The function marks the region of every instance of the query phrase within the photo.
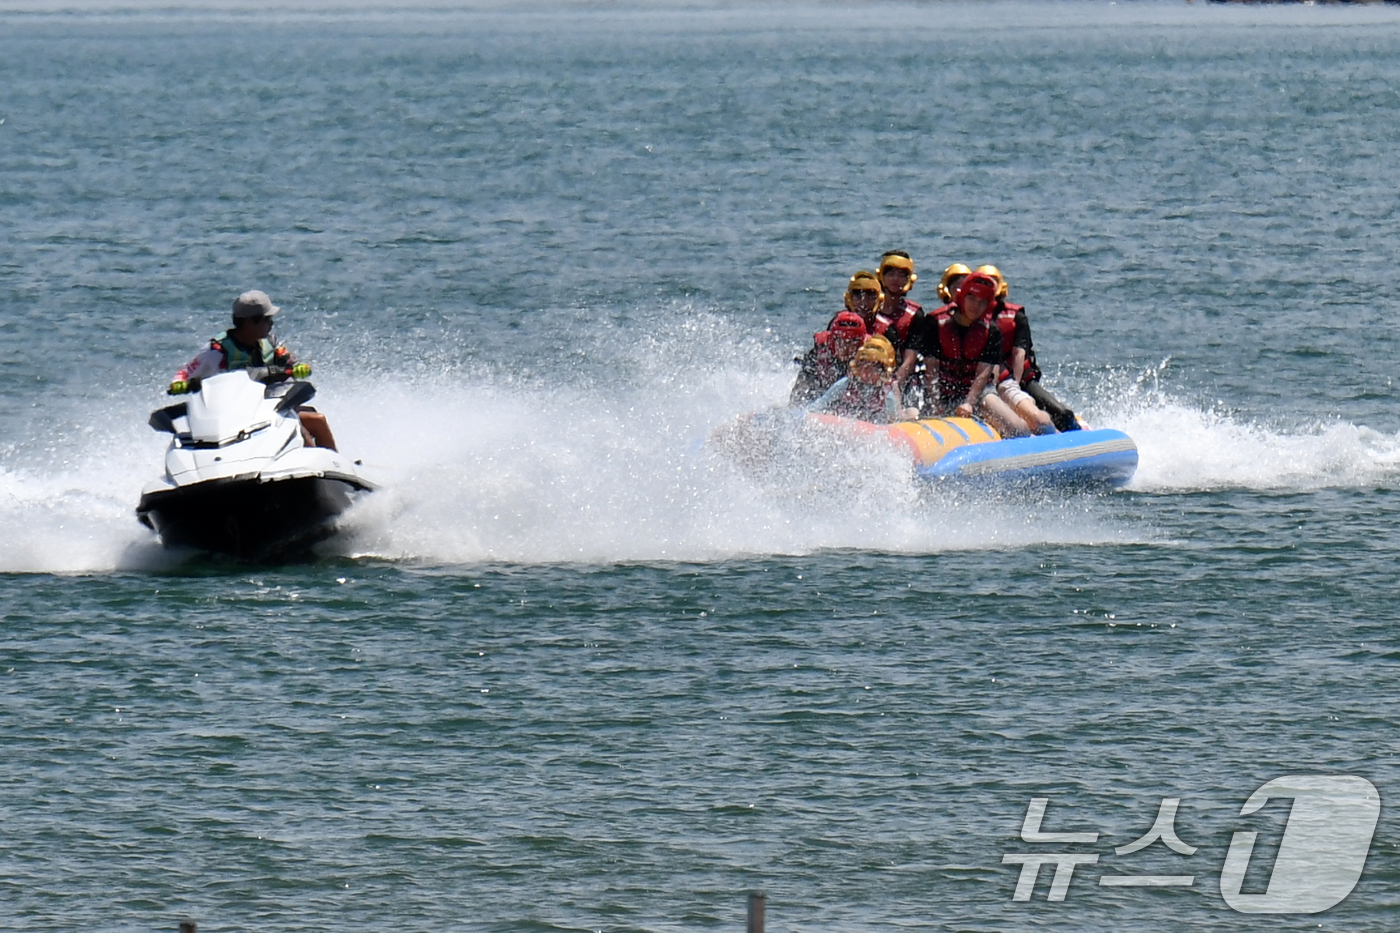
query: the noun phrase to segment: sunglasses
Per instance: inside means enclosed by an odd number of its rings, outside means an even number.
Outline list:
[[[855,289],[850,292],[853,298],[856,297],[866,297],[871,298],[878,297],[879,292],[875,290],[863,289]]]

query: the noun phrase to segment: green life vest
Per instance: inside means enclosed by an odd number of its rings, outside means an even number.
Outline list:
[[[229,336],[229,332],[225,331],[210,340],[210,347],[222,353],[225,370],[229,371],[272,364],[279,361],[279,350],[281,356],[288,356],[284,348],[275,347],[265,338],[258,340],[257,356],[243,349]]]

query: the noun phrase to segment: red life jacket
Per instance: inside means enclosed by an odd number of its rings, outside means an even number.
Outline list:
[[[893,326],[897,339],[890,341],[900,348],[907,343],[909,334],[910,328],[916,316],[922,309],[920,304],[906,300],[902,300],[903,310],[896,315],[888,314],[882,312],[875,315],[873,322],[867,320],[867,327],[870,333],[875,334],[887,335],[888,330]]]
[[[983,321],[979,321],[964,329],[960,328],[949,314],[939,314],[937,319],[939,346],[939,371],[940,394],[946,399],[954,395],[956,390],[964,395],[974,382],[977,370],[988,340],[993,339],[994,330]]]
[[[994,310],[990,316],[990,321],[996,326],[1000,333],[1002,344],[1003,366],[1009,373],[1012,369],[1012,361],[1014,348],[1015,326],[1016,312],[1023,310],[1022,306],[1015,305],[1003,302],[999,310]]]
[[[1025,307],[1002,301],[999,310],[994,312],[991,319],[1001,333],[1003,354],[1002,366],[1009,374],[1013,372],[1013,358],[1016,315],[1024,311]],[[1034,349],[1026,350],[1026,357],[1020,382],[1023,386],[1041,377],[1041,373],[1036,364]]]

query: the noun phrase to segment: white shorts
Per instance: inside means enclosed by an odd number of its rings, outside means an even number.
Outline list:
[[[1019,386],[1014,379],[1009,376],[998,384],[995,390],[1002,400],[1015,409],[1019,408],[1023,403],[1029,403],[1032,407],[1036,405],[1034,399]]]

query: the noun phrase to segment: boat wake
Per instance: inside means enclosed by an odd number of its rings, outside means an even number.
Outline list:
[[[1324,488],[1358,488],[1400,480],[1400,436],[1337,420],[1271,425],[1227,410],[1183,400],[1161,385],[1159,378],[1168,361],[1158,367],[1130,376],[1100,377],[1092,393],[1102,401],[1087,411],[1092,422],[1118,428],[1133,437],[1139,448],[1139,468],[1128,488],[1134,491],[1165,494],[1230,489],[1270,491],[1306,491]]]
[[[782,342],[761,337],[736,344],[719,321],[692,314],[684,338],[660,336],[659,365],[607,357],[607,340],[585,350],[583,365],[547,378],[450,369],[404,378],[324,365],[318,372],[319,406],[330,418],[343,449],[364,460],[366,475],[384,488],[351,510],[327,554],[429,563],[699,561],[849,548],[909,554],[1036,545],[1155,541],[1151,527],[1125,517],[1122,494],[1101,496],[932,488],[916,479],[906,456],[868,447],[835,444],[808,450],[757,476],[705,444],[716,427],[783,400],[794,375]],[[140,489],[159,469],[164,441],[145,426],[146,415],[164,399],[154,393],[145,398],[86,402],[90,409],[47,420],[48,428],[0,449],[0,521],[9,531],[0,545],[0,572],[82,572],[166,568],[181,557],[162,550],[132,512]],[[1109,374],[1097,392],[1069,393],[1092,426],[1125,430],[1138,444],[1141,464],[1128,490],[1159,495],[1214,489],[1300,490],[1390,482],[1400,478],[1400,437],[1343,422],[1283,431],[1180,401],[1130,375]]]

